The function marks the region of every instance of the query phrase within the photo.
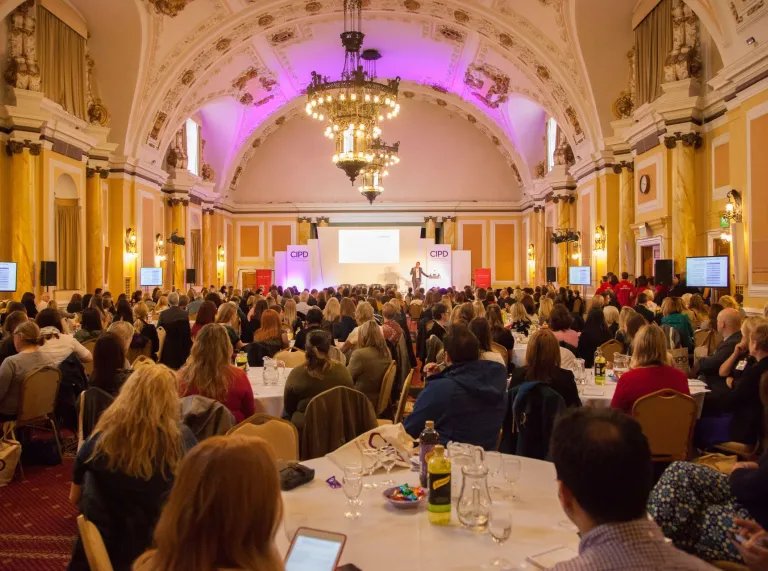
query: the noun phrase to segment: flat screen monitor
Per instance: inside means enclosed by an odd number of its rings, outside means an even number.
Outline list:
[[[163,286],[163,272],[161,267],[142,267],[140,270],[140,284],[142,287],[157,286]]]
[[[569,269],[569,279],[568,281],[569,285],[582,285],[586,286],[591,285],[591,266],[571,266]]]
[[[706,257],[688,257],[686,261],[686,286],[693,287],[729,288],[729,256],[708,256]]]
[[[13,262],[0,262],[0,292],[15,292],[17,288],[17,263]]]

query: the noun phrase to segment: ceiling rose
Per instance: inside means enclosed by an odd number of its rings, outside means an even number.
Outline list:
[[[160,14],[165,15],[170,17],[174,17],[180,13],[192,0],[148,0],[154,6],[156,11]]]

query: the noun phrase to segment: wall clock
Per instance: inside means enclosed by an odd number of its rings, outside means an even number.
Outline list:
[[[650,178],[648,174],[641,176],[639,183],[639,189],[641,193],[645,194],[649,193],[651,185]]]

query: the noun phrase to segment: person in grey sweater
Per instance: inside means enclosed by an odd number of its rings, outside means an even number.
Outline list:
[[[347,369],[354,383],[354,388],[365,394],[376,409],[385,372],[393,360],[382,333],[381,329],[375,321],[370,321],[365,323],[360,327],[358,348],[352,352]]]

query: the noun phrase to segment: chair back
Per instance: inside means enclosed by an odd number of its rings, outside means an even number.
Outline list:
[[[276,353],[273,359],[283,361],[285,364],[286,368],[295,368],[303,365],[306,361],[306,355],[304,351],[297,349],[285,350]]]
[[[607,362],[612,364],[614,359],[614,355],[617,353],[621,354],[623,351],[623,347],[620,341],[615,340],[610,340],[600,345],[600,349]]]
[[[82,364],[84,369],[85,374],[89,379],[94,369],[94,362],[90,361]],[[96,339],[91,339],[82,344],[92,355],[94,350]]]
[[[132,347],[128,349],[127,353],[126,358],[129,363],[133,363],[138,357],[143,356],[148,358],[151,356],[152,348],[152,344],[148,340],[142,348],[138,348]]]
[[[346,356],[344,354],[337,346],[331,344],[328,354],[331,359],[341,363],[346,366],[347,362]]]
[[[582,298],[578,298],[574,300],[573,307],[573,313],[581,314],[582,312]]]
[[[396,412],[394,418],[394,425],[402,422],[405,415],[405,411],[413,376],[413,368],[403,384]]]
[[[412,320],[417,321],[420,319],[423,309],[422,304],[415,303],[411,303],[409,307],[409,312]]]
[[[158,362],[160,362],[166,336],[166,332],[165,328],[161,327],[157,327],[157,331],[159,343],[158,348],[157,356]]]
[[[271,447],[277,459],[287,461],[299,461],[299,438],[297,428],[289,421],[261,413],[257,413],[243,421],[228,431],[227,435],[255,436],[264,439]]]
[[[444,348],[442,340],[435,335],[431,335],[427,340],[426,349],[426,355],[425,364],[435,362],[439,362],[438,358],[439,354]]]
[[[89,566],[92,571],[113,571],[113,567],[101,535],[97,527],[91,522],[86,519],[84,515],[79,515],[77,519],[78,528]]]
[[[507,349],[502,345],[495,342],[491,342],[491,349],[495,352],[501,356],[504,361],[504,364],[508,366],[509,362],[509,355]]]
[[[52,367],[41,367],[30,372],[22,382],[18,416],[16,422],[17,426],[38,421],[46,418],[54,413],[61,379],[61,373],[59,369]]]
[[[697,413],[697,404],[692,397],[670,389],[664,389],[642,397],[635,402],[632,409],[632,415],[640,424],[644,433],[649,441],[651,451],[654,461],[682,461],[689,457],[694,431]]]
[[[383,376],[380,388],[380,393],[376,409],[377,417],[384,413],[390,403],[392,390],[397,372],[396,361],[392,360],[390,363]]]

